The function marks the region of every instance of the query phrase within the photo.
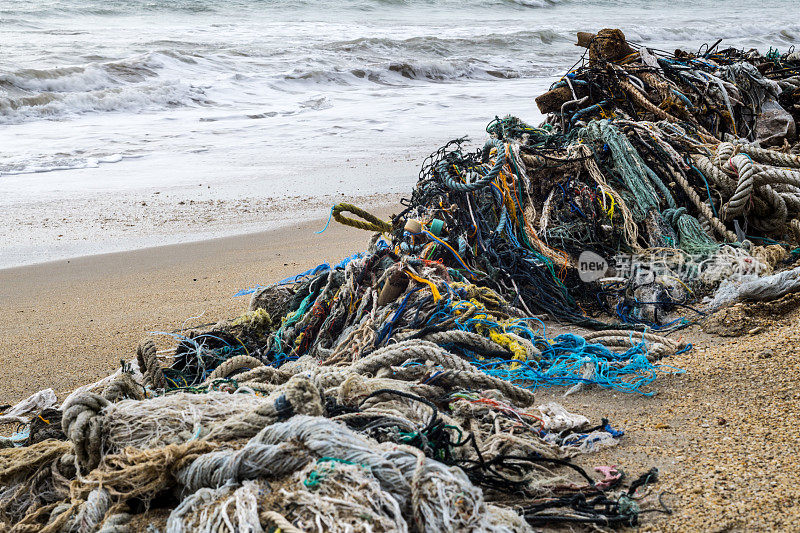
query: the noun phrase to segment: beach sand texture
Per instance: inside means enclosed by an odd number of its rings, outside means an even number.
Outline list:
[[[232,298],[237,291],[296,274],[325,261],[337,261],[364,248],[364,234],[334,223],[322,234],[314,233],[324,227],[325,219],[298,223],[283,229],[199,242],[78,258],[30,266],[0,270],[0,320],[4,325],[0,346],[5,368],[0,377],[0,403],[14,403],[36,390],[52,387],[60,397],[79,386],[102,378],[119,366],[120,360],[133,358],[139,341],[151,331],[171,332],[236,316],[247,309],[249,297]],[[183,321],[199,315],[196,320]]]

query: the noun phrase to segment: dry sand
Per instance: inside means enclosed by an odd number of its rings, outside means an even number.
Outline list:
[[[579,463],[588,469],[603,464],[620,465],[631,480],[655,466],[660,470],[660,482],[653,486],[653,495],[647,499],[650,508],[657,507],[658,495],[673,512],[670,516],[653,513],[643,517],[643,530],[651,531],[800,531],[800,463],[797,458],[800,428],[800,312],[799,308],[775,326],[761,333],[732,339],[704,334],[697,325],[677,333],[694,342],[694,350],[665,359],[663,363],[687,372],[660,375],[651,388],[657,394],[647,397],[591,388],[565,398],[553,391],[540,394],[540,400],[554,400],[597,421],[603,417],[609,418],[612,425],[627,432],[618,446],[580,458]]]
[[[662,480],[654,487],[651,502],[660,493],[673,515],[645,514],[644,530],[693,531],[800,531],[800,469],[796,450],[800,437],[800,309],[768,330],[732,340],[708,335],[695,328],[678,333],[695,342],[696,349],[664,361],[688,372],[660,376],[651,389],[658,393],[652,398],[590,388],[563,399],[563,390],[542,390],[541,401],[553,399],[598,421],[603,416],[627,432],[617,447],[580,459],[582,465],[620,464],[632,478],[656,465]],[[365,247],[367,234],[334,224],[322,235],[313,234],[323,223],[314,221],[271,232],[98,256],[0,271],[0,319],[4,325],[0,343],[4,369],[0,377],[0,404],[11,404],[40,389],[52,386],[59,395],[111,373],[122,359],[132,357],[138,341],[150,331],[179,331],[186,318],[205,313],[188,326],[234,316],[247,308],[248,298],[231,298],[237,290],[292,275],[325,261],[335,261]]]
[[[201,318],[185,323],[193,326],[235,316],[248,309],[249,297],[231,297],[241,289],[269,283],[303,271],[325,261],[337,261],[364,248],[369,237],[363,232],[332,223],[323,234],[315,234],[325,225],[325,220],[314,220],[271,231],[184,244],[93,256],[16,268],[0,270],[0,323],[4,324],[0,338],[0,352],[3,356],[3,371],[0,375],[0,404],[12,404],[37,390],[51,386],[59,395],[107,375],[118,367],[121,359],[133,358],[138,342],[153,330],[171,332],[183,328],[185,319],[203,314]],[[392,210],[382,209],[375,212],[388,217]]]

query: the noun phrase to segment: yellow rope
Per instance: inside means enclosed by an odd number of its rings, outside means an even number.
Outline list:
[[[508,349],[513,354],[512,359],[519,361],[528,361],[528,352],[523,345],[504,332],[497,331],[494,327],[481,324],[476,324],[475,328],[476,332],[485,336],[488,333],[489,338],[496,343]],[[497,322],[500,327],[504,329],[509,325],[513,325],[513,321],[498,321],[495,317],[488,313],[484,304],[472,297],[469,301],[462,300],[457,307],[453,307],[454,315],[460,315],[464,313],[459,307],[473,307],[476,311],[471,318]],[[473,289],[476,293],[481,292],[485,289],[493,293],[490,289],[464,284],[459,284],[458,288]],[[511,370],[515,370],[520,366],[519,363],[512,363]],[[454,287],[458,283],[453,283]]]
[[[248,350],[245,344],[239,338],[239,337],[234,335],[234,337],[243,347],[245,351],[246,355],[250,355]]]
[[[341,224],[369,231],[374,231],[382,233],[387,233],[392,231],[392,224],[382,220],[366,211],[356,206],[346,203],[340,203],[333,207],[332,214],[333,218]],[[363,219],[363,221],[343,216],[343,212],[351,213]]]
[[[432,292],[433,296],[435,302],[438,302],[442,298],[435,284],[429,280],[418,276],[409,270],[406,270],[406,273],[413,279],[419,282],[427,284],[430,288]]]
[[[523,361],[527,361],[527,352],[523,346],[518,342],[514,340],[508,335],[504,333],[500,333],[493,330],[489,330],[489,335],[492,341],[500,345],[509,349],[514,355],[511,357],[516,360]]]

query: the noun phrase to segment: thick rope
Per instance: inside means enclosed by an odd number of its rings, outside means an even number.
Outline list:
[[[800,155],[796,155],[763,148],[750,144],[740,144],[735,146],[741,152],[751,156],[754,160],[774,166],[800,168]]]
[[[101,396],[93,393],[83,393],[73,398],[63,406],[62,429],[74,446],[77,464],[86,470],[92,470],[100,463],[102,453],[103,429],[102,431],[103,418],[100,412],[111,403]]]
[[[713,212],[709,204],[701,199],[699,195],[689,183],[685,176],[681,172],[676,172],[671,175],[693,204],[701,213],[704,219],[708,222],[715,232],[727,242],[737,242],[737,237],[735,233],[727,229],[723,221],[718,218]]]
[[[153,389],[164,389],[167,385],[160,362],[157,356],[156,345],[152,339],[147,339],[139,345],[137,352],[137,360],[140,369],[144,377],[144,384]]]
[[[369,231],[384,233],[389,233],[392,229],[392,224],[384,221],[364,210],[351,204],[345,203],[341,203],[334,206],[332,210],[332,215],[335,220],[341,224]],[[360,217],[364,221],[342,216],[343,212],[348,212]]]
[[[72,443],[68,441],[61,441],[49,439],[32,445],[18,448],[0,449],[0,484],[6,484],[14,478],[22,474],[38,470],[40,466],[49,463],[72,450]]]
[[[94,469],[85,476],[74,480],[70,488],[73,501],[82,499],[94,489],[101,487],[114,497],[123,500],[134,498],[141,498],[147,501],[166,488],[174,484],[175,474],[197,459],[207,455],[217,447],[215,443],[194,440],[183,444],[174,444],[150,450],[139,450],[128,448],[118,454],[108,455],[104,458],[102,467]]]
[[[131,399],[140,400],[144,399],[145,395],[143,388],[138,384],[130,373],[123,371],[103,389],[102,396],[111,402],[115,402],[126,399]]]
[[[743,213],[746,205],[753,193],[754,183],[754,170],[752,160],[746,156],[742,155],[736,155],[728,161],[736,169],[739,179],[736,189],[733,195],[721,209],[721,216],[722,220],[728,221]]]
[[[682,121],[658,107],[647,99],[647,97],[643,94],[632,84],[624,77],[619,80],[621,86],[634,102],[647,111],[653,114],[660,119],[673,123],[681,123]],[[698,131],[698,135],[704,142],[715,144],[720,141],[699,124],[693,124]]]
[[[447,370],[437,377],[435,383],[446,388],[473,390],[485,390],[494,389],[500,391],[503,395],[516,404],[523,406],[529,406],[535,404],[535,396],[532,391],[519,387],[508,381],[482,373],[473,371],[453,370]]]
[[[421,338],[425,340],[440,345],[455,344],[469,347],[478,352],[493,352],[510,353],[508,348],[476,333],[459,330],[449,330],[441,332],[430,333]]]
[[[505,146],[500,140],[492,140],[487,142],[484,151],[493,147],[496,151],[496,157],[495,162],[490,170],[485,174],[476,180],[471,182],[464,182],[459,180],[452,176],[450,166],[446,160],[442,161],[440,165],[440,169],[448,178],[444,183],[452,190],[464,192],[472,192],[486,187],[497,178],[507,161]]]
[[[288,533],[306,533],[292,524],[281,514],[275,511],[266,510],[259,513],[259,517],[261,521],[261,525],[266,528],[271,525],[283,532]]]
[[[227,360],[221,364],[210,374],[206,380],[207,384],[217,379],[226,378],[234,372],[243,368],[254,369],[265,366],[262,361],[254,357],[247,355],[238,355]]]
[[[276,368],[269,366],[262,365],[239,374],[235,377],[240,383],[251,382],[259,382],[267,384],[283,384],[290,378],[292,374]]]
[[[219,425],[215,426],[205,438],[212,441],[224,441],[242,438],[250,438],[265,427],[279,421],[288,419],[298,414],[314,416],[321,416],[324,410],[321,396],[319,391],[309,379],[301,375],[295,375],[287,383],[271,393],[266,402],[260,405],[251,411],[224,421]]]
[[[468,372],[478,372],[469,362],[452,355],[432,342],[422,341],[404,341],[381,349],[374,352],[369,356],[354,363],[351,368],[351,372],[364,375],[374,375],[376,371],[383,367],[395,366],[406,361],[415,360],[429,360],[446,368]]]

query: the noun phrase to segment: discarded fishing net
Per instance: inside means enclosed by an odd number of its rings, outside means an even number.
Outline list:
[[[800,118],[800,58],[794,53],[718,50],[714,46],[696,53],[669,53],[629,44],[620,30],[603,30],[596,34],[579,34],[578,42],[588,50],[577,64],[536,101],[547,120],[536,128],[515,117],[497,118],[486,128],[490,138],[481,149],[467,150],[465,138],[451,141],[429,157],[404,211],[393,218],[392,243],[396,251],[447,265],[453,279],[491,288],[529,315],[540,314],[594,328],[672,329],[705,314],[694,305],[715,291],[723,280],[757,277],[785,268],[798,258],[800,238],[800,153],[795,122]],[[764,249],[776,247],[792,252],[778,258]]]
[[[583,338],[569,333],[548,339],[540,322],[525,315],[489,288],[452,280],[443,264],[397,256],[377,239],[368,251],[339,268],[329,268],[256,292],[247,314],[186,336],[165,337],[173,346],[159,350],[154,339],[141,343],[135,359],[107,378],[74,391],[58,407],[52,391],[44,391],[8,410],[14,421],[37,420],[8,440],[11,447],[0,452],[0,519],[9,531],[130,531],[145,524],[159,531],[528,531],[543,523],[636,524],[647,499],[655,471],[631,483],[611,466],[593,476],[570,459],[617,443],[623,434],[603,419],[598,425],[553,403],[537,406],[533,390],[540,386],[592,384],[648,394],[662,357],[686,347],[670,339],[650,334],[607,331]],[[380,288],[398,274],[408,283],[392,301]],[[45,440],[33,439],[36,425],[57,426]],[[265,309],[285,314],[274,321]]]
[[[578,35],[588,55],[537,101],[548,120],[536,128],[514,117],[498,118],[487,127],[490,138],[482,148],[470,151],[464,138],[448,143],[424,161],[419,182],[401,213],[386,222],[348,203],[333,207],[336,221],[376,233],[365,252],[252,291],[250,311],[206,329],[148,339],[114,375],[76,390],[61,402],[47,389],[4,411],[0,422],[19,424],[14,435],[0,438],[0,524],[3,531],[388,531],[531,531],[542,525],[634,526],[644,512],[660,510],[648,487],[658,478],[654,469],[630,481],[616,466],[586,472],[573,458],[616,444],[624,435],[606,419],[593,422],[555,403],[537,404],[536,391],[543,387],[601,387],[649,396],[658,373],[675,371],[661,359],[692,347],[646,329],[674,329],[688,322],[681,315],[717,289],[744,295],[794,302],[796,244],[800,238],[800,161],[795,143],[800,63],[795,55],[715,49],[668,54],[628,44],[618,29]],[[546,318],[595,328],[594,333],[549,335]]]

